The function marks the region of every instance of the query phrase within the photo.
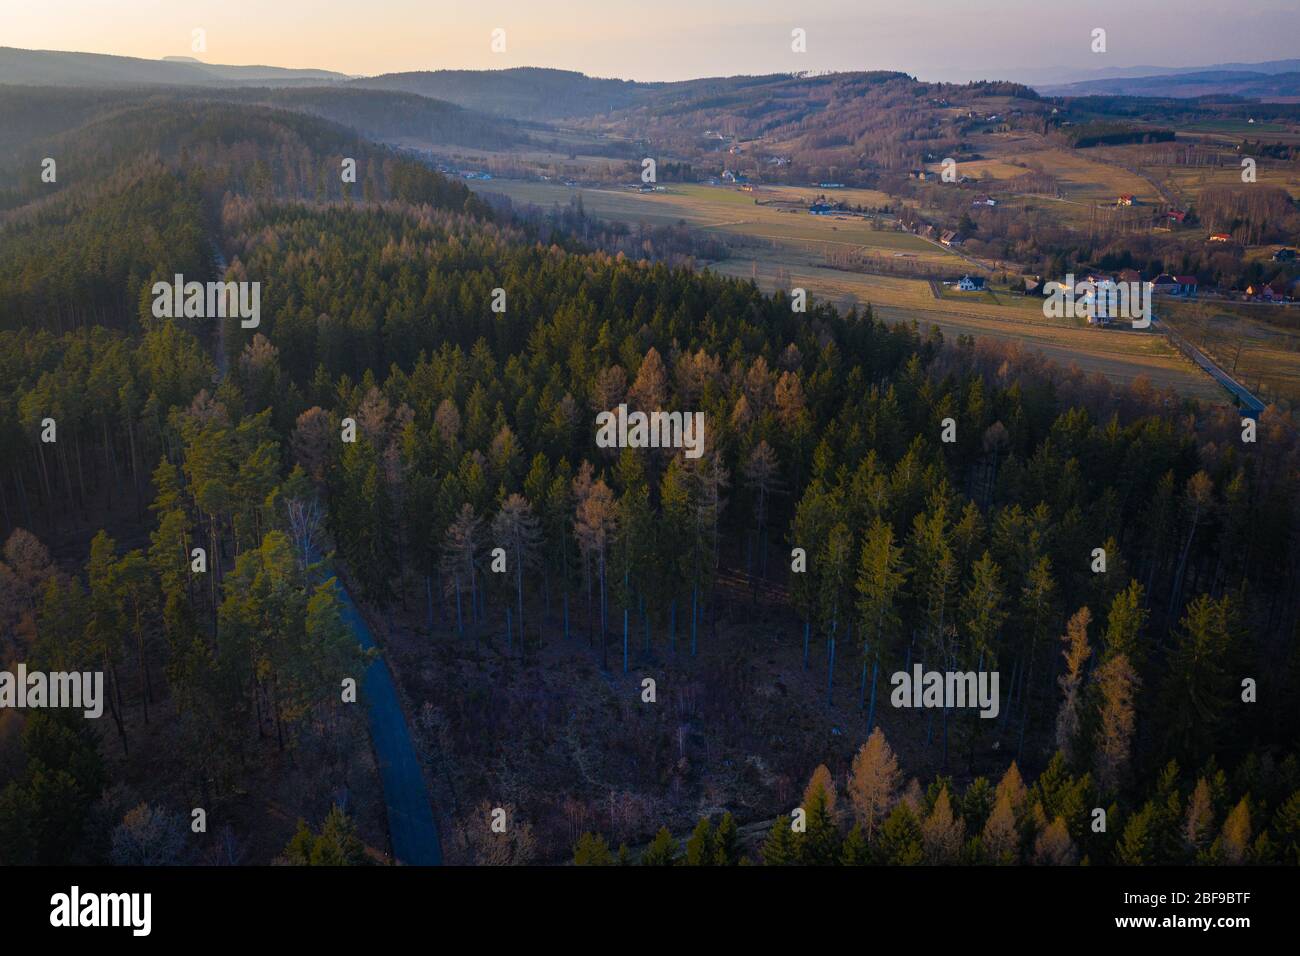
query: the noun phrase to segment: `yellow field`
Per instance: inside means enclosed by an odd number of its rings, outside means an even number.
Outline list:
[[[1038,150],[1026,161],[1058,179],[1065,197],[1081,202],[1114,203],[1120,194],[1133,194],[1140,202],[1155,203],[1160,201],[1159,195],[1146,180],[1123,169],[1089,159],[1084,154],[1086,150],[1053,149]]]
[[[893,322],[917,322],[923,326],[936,326],[951,338],[963,334],[1020,343],[1067,367],[1073,364],[1087,372],[1097,372],[1116,382],[1128,383],[1143,374],[1158,386],[1174,388],[1181,394],[1214,403],[1226,402],[1226,394],[1158,335],[1118,330],[1104,331],[1091,328],[1076,320],[1046,318],[1029,304],[997,306],[975,293],[968,301],[936,300],[925,281],[844,272],[820,267],[765,260],[755,261],[732,260],[710,266],[718,273],[745,279],[754,278],[765,291],[773,291],[788,273],[790,285],[808,288],[814,295],[838,304],[853,300],[864,305],[870,302],[877,317]],[[999,293],[1001,299],[1015,298]]]
[[[992,158],[957,162],[955,173],[959,176],[967,176],[977,180],[987,177],[996,180],[1015,178],[1030,171],[1024,167],[1015,165],[1008,161],[1014,156],[1008,153],[1007,160]],[[926,172],[938,175],[942,173],[942,163],[926,164]]]
[[[1241,168],[1232,167],[1192,168],[1179,166],[1150,166],[1145,169],[1159,181],[1169,180],[1177,193],[1185,198],[1188,204],[1194,203],[1202,190],[1208,186],[1241,186]],[[1276,164],[1269,164],[1265,161],[1256,165],[1257,183],[1283,188],[1294,198],[1300,198],[1300,174]]]
[[[787,248],[791,254],[811,254],[822,258],[828,249],[857,250],[884,255],[897,254],[928,261],[948,261],[957,273],[964,268],[960,259],[941,246],[891,228],[873,229],[869,221],[853,216],[812,216],[805,211],[757,204],[754,200],[793,199],[800,189],[758,189],[751,194],[732,187],[685,184],[666,185],[664,192],[640,193],[630,189],[565,187],[561,184],[528,181],[496,180],[467,182],[476,191],[504,193],[517,202],[528,202],[543,206],[567,202],[580,193],[585,209],[592,215],[616,220],[664,225],[682,221],[702,231],[764,240]],[[835,190],[848,201],[876,202],[867,190]],[[848,193],[864,196],[863,200],[851,200]]]
[[[810,186],[774,185],[760,187],[755,196],[765,201],[771,200],[807,203],[820,195],[855,206],[859,205],[869,209],[888,205],[895,206],[899,205],[899,200],[882,191],[861,188],[823,189]]]
[[[1281,401],[1291,405],[1300,402],[1300,330],[1288,323],[1300,324],[1300,308],[1267,304],[1172,303],[1161,310],[1167,314],[1166,320],[1265,401]]]

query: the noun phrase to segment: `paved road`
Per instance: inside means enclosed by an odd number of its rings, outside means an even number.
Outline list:
[[[388,666],[381,656],[368,666],[362,685],[364,698],[368,702],[370,734],[378,762],[390,836],[396,861],[407,865],[440,865],[442,861],[440,840],[424,778]],[[342,617],[365,649],[377,646],[369,627],[346,588],[336,577],[337,590],[342,604]],[[225,323],[217,321],[216,377],[218,385],[229,373],[225,345]],[[213,241],[214,257],[219,277],[224,277],[226,261],[218,244]]]
[[[1266,406],[1263,402],[1237,381],[1208,356],[1183,336],[1168,325],[1153,317],[1152,323],[1154,327],[1164,332],[1174,344],[1221,385],[1226,390],[1237,399],[1239,407],[1243,414],[1251,418],[1257,418]]]
[[[368,704],[370,731],[378,762],[386,806],[390,836],[396,861],[407,865],[440,865],[442,861],[440,841],[422,771],[387,663],[380,656],[372,662],[365,675],[363,689]],[[341,582],[336,582],[343,607],[342,617],[355,633],[364,648],[376,647],[372,632]]]

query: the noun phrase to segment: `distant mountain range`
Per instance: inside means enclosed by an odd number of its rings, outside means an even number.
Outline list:
[[[540,68],[516,68],[490,71],[449,70],[396,73],[351,80],[349,85],[369,89],[414,93],[446,101],[466,108],[513,117],[545,120],[571,116],[602,114],[637,105],[651,92],[670,85],[622,80],[593,78],[579,72]]]
[[[1234,72],[1244,71],[1267,74],[1286,73],[1300,70],[1300,59],[1284,59],[1252,63],[1230,62],[1214,64],[1194,64],[1178,67],[1150,65],[1085,69],[1062,67],[1019,69],[1010,66],[1000,72],[999,77],[1029,84],[1039,90],[1105,79],[1140,78],[1176,74],[1225,71]]]
[[[1145,66],[1099,70],[1090,74],[1054,74],[1051,79],[1041,75],[1035,76],[1013,72],[1012,76],[1032,85],[1040,94],[1054,96],[1105,95],[1149,96],[1187,98],[1211,95],[1230,95],[1284,102],[1300,100],[1300,59],[1286,59],[1256,63],[1227,63],[1201,67],[1167,67]]]
[[[1055,86],[1037,86],[1040,94],[1058,96],[1111,95],[1185,98],[1231,95],[1271,102],[1300,102],[1300,61],[1290,61],[1296,63],[1297,70],[1289,72],[1267,73],[1255,70],[1210,70],[1131,77],[1096,79]]]
[[[371,90],[416,94],[486,113],[532,120],[598,115],[644,105],[657,96],[697,98],[711,87],[729,93],[757,78],[735,77],[656,83],[590,77],[575,71],[535,68],[417,71],[358,78],[327,70],[205,63],[190,57],[172,57],[156,60],[100,54],[0,48],[0,84],[111,88],[161,86],[233,87],[346,86]],[[1046,96],[1112,95],[1185,98],[1231,95],[1273,102],[1300,102],[1300,58],[1254,63],[1226,63],[1203,67],[1114,67],[1092,72],[1006,69],[993,78],[1027,83]]]
[[[26,85],[120,87],[150,86],[315,85],[347,79],[346,75],[332,71],[313,69],[292,69],[268,66],[240,66],[209,64],[187,57],[174,57],[156,60],[100,54],[34,50],[0,47],[0,83]]]

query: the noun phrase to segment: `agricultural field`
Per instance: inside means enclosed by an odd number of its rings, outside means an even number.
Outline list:
[[[1159,194],[1145,179],[1125,169],[1089,158],[1086,150],[1072,150],[1057,148],[1037,149],[1025,160],[1028,164],[1057,178],[1065,197],[1076,202],[1107,204],[1113,204],[1120,194],[1131,194],[1142,203],[1157,203],[1161,201]]]
[[[1263,400],[1293,406],[1300,402],[1300,308],[1262,303],[1169,303],[1161,307],[1161,317]]]
[[[1256,138],[1267,136],[1270,140],[1282,142],[1293,142],[1300,141],[1300,133],[1287,124],[1276,122],[1251,122],[1247,119],[1236,119],[1218,118],[1183,122],[1177,125],[1177,131],[1201,137],[1223,137],[1234,141],[1244,138]]]
[[[1016,305],[992,305],[985,295],[972,293],[968,301],[936,300],[927,281],[859,274],[809,265],[797,265],[766,258],[755,261],[734,259],[711,266],[717,273],[753,279],[766,291],[772,291],[787,280],[839,305],[870,304],[878,317],[891,322],[910,322],[937,327],[947,336],[969,335],[1019,343],[1064,366],[1077,365],[1082,371],[1099,373],[1116,382],[1130,382],[1145,375],[1152,383],[1210,403],[1226,402],[1226,394],[1157,334],[1089,328],[1078,320],[1046,318],[1022,301]],[[1003,302],[1013,297],[998,295]]]
[[[692,184],[668,184],[663,192],[643,193],[621,188],[582,188],[537,181],[492,180],[468,182],[477,191],[502,193],[516,202],[547,206],[566,203],[580,193],[585,210],[598,218],[663,225],[684,222],[704,232],[767,241],[822,258],[830,247],[888,255],[901,255],[938,263],[958,273],[965,268],[963,261],[943,247],[887,225],[874,229],[870,220],[855,215],[813,216],[802,210],[776,205],[759,205],[754,200],[795,202],[801,193],[818,194],[813,190],[761,188],[752,193],[729,187]],[[836,196],[850,202],[878,203],[886,194],[863,190],[835,190]]]
[[[763,201],[801,203],[806,204],[821,196],[853,206],[861,206],[867,209],[881,208],[886,206],[897,207],[901,202],[899,198],[879,190],[849,187],[851,188],[826,189],[811,186],[781,185],[762,186],[754,195]]]
[[[469,183],[476,191],[503,193],[515,201],[548,206],[580,194],[587,213],[599,218],[662,225],[683,221],[703,231],[733,236],[740,240],[731,259],[710,265],[718,273],[756,281],[766,291],[791,283],[843,306],[871,304],[879,318],[936,326],[949,336],[964,334],[1019,342],[1064,365],[1103,374],[1115,382],[1129,382],[1144,375],[1154,383],[1209,402],[1226,401],[1224,393],[1159,335],[1089,328],[1079,319],[1046,319],[1035,302],[1006,292],[980,293],[944,292],[938,300],[927,280],[851,272],[826,266],[827,248],[856,247],[872,253],[917,256],[946,266],[959,276],[970,264],[941,246],[904,232],[872,230],[865,221],[787,212],[752,204],[756,193],[699,185],[669,185],[663,193],[638,193],[630,190],[574,188],[543,182],[494,180]]]
[[[1187,205],[1194,204],[1203,189],[1213,186],[1241,186],[1241,167],[1230,165],[1218,167],[1147,166],[1143,169],[1157,181],[1169,183],[1176,195],[1182,198]],[[1292,168],[1265,160],[1256,165],[1257,183],[1285,189],[1293,198],[1300,198],[1300,175]]]

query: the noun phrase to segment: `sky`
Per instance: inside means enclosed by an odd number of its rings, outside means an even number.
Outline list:
[[[1142,65],[1197,66],[1236,61],[1251,62],[1300,56],[1300,0],[711,0],[256,0],[0,0],[0,46],[103,53],[152,58],[192,55],[206,62],[324,68],[350,74],[462,68],[471,69],[540,66],[577,70],[590,75],[645,80],[795,71],[898,69],[926,80],[964,81],[982,78],[1048,79],[1036,70],[1085,74],[1095,70]],[[806,53],[792,52],[791,30],[806,31]],[[1106,52],[1092,52],[1094,29],[1105,29]],[[493,30],[505,30],[505,52],[492,51]],[[194,29],[204,30],[206,51],[191,50]]]

